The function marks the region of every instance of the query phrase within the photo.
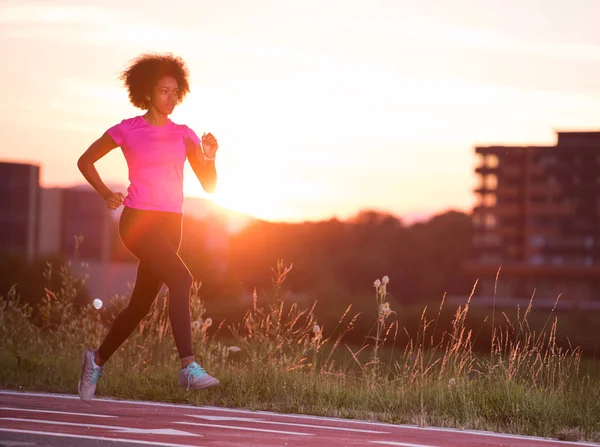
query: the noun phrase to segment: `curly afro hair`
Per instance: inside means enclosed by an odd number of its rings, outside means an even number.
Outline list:
[[[126,70],[121,73],[120,78],[124,83],[128,91],[130,102],[136,107],[146,111],[149,107],[149,102],[146,98],[151,92],[156,83],[165,76],[171,76],[177,81],[178,87],[178,104],[183,100],[186,95],[190,91],[188,79],[189,73],[188,69],[182,58],[168,53],[166,54],[143,54],[134,59]]]

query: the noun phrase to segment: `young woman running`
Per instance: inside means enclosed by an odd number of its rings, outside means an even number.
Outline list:
[[[183,197],[183,171],[186,157],[205,191],[211,193],[215,190],[217,179],[215,160],[218,144],[213,134],[203,134],[201,141],[188,126],[173,123],[168,117],[189,91],[188,70],[183,59],[169,54],[142,54],[120,75],[128,91],[130,102],[146,113],[122,121],[109,129],[85,151],[78,161],[78,167],[85,178],[102,197],[110,210],[124,206],[119,223],[119,235],[124,245],[138,260],[136,280],[128,306],[119,314],[98,349],[84,351],[78,390],[82,400],[91,400],[105,364],[122,343],[128,338],[148,312],[163,284],[168,287],[170,323],[181,363],[178,383],[187,390],[205,388],[220,383],[196,363],[192,347],[190,303],[190,293],[193,279],[188,269],[178,254],[182,235]],[[125,197],[122,193],[111,191],[101,180],[94,163],[116,147],[121,147],[128,166],[130,184]]]

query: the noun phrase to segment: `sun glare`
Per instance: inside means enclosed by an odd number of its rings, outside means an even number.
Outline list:
[[[253,217],[267,219],[280,219],[286,217],[283,209],[279,205],[284,198],[273,194],[272,187],[270,193],[267,193],[271,185],[268,179],[253,179],[251,183],[244,178],[234,178],[225,174],[220,177],[216,192],[212,194],[208,194],[203,191],[198,181],[193,174],[186,176],[184,190],[186,195],[193,196],[203,197],[228,210],[239,213],[251,215]]]

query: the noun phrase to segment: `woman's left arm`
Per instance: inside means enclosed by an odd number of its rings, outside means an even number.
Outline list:
[[[216,154],[218,149],[218,145],[217,141],[211,133],[203,135],[201,144],[197,144],[195,141],[188,137],[185,138],[186,152],[189,162],[204,191],[208,193],[213,193],[217,185],[217,175],[215,163]]]

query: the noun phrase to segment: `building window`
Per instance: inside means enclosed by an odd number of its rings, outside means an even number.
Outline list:
[[[495,154],[490,154],[485,157],[484,161],[485,167],[490,168],[495,168],[498,166],[499,160],[497,155]]]
[[[495,190],[497,186],[497,176],[492,174],[488,174],[488,175],[483,176],[483,185],[486,189],[491,190]]]
[[[486,156],[483,154],[478,153],[477,155],[476,153],[476,166],[481,167],[485,167],[485,160]]]
[[[529,258],[529,263],[535,265],[540,265],[544,263],[544,259],[543,256],[539,255],[534,255]]]
[[[502,244],[503,240],[502,236],[496,234],[492,234],[488,233],[483,235],[483,240],[485,245],[490,246],[498,246]]]
[[[485,194],[483,197],[483,205],[487,207],[492,207],[496,205],[497,201],[496,195],[492,194]]]
[[[481,234],[475,234],[473,237],[473,245],[481,247],[497,247],[503,244],[503,240],[502,236],[494,234],[486,233]]]
[[[539,235],[535,235],[530,238],[530,246],[535,247],[540,247],[544,246],[546,242],[546,238],[543,236]]]
[[[484,225],[487,229],[491,229],[495,228],[497,224],[497,220],[495,215],[493,214],[489,214],[489,213],[485,215],[484,224]]]
[[[589,249],[593,248],[594,246],[594,240],[593,236],[589,235],[585,238],[585,247]]]

